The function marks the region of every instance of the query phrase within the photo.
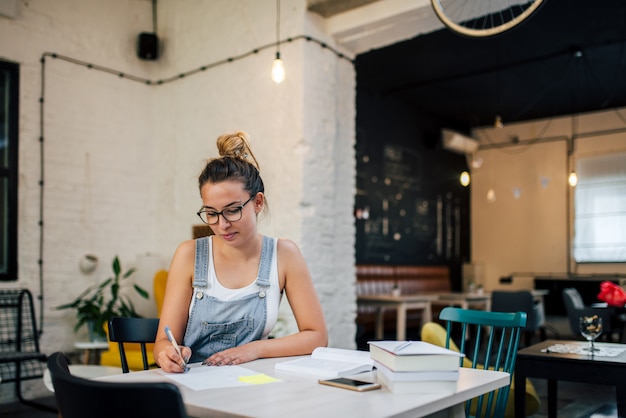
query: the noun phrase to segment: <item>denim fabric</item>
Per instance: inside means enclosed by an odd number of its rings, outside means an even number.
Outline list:
[[[259,266],[259,270],[255,285],[258,291],[235,300],[221,300],[205,293],[209,284],[208,280],[210,251],[209,237],[200,238],[196,240],[195,269],[193,287],[193,300],[184,339],[184,344],[192,349],[192,356],[189,362],[199,362],[217,352],[262,338],[267,319],[267,294],[270,284],[270,272],[274,249],[274,239],[264,236]]]

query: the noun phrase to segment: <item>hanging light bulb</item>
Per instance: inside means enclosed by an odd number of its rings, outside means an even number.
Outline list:
[[[494,125],[495,128],[503,128],[503,124],[501,116],[498,113],[495,118]]]
[[[276,57],[273,62],[271,72],[271,76],[273,81],[278,84],[285,80],[285,70],[283,62],[280,57],[280,53],[278,50],[276,53]]]
[[[575,187],[576,186],[578,181],[577,174],[573,171],[569,174],[568,178],[568,182],[571,187]]]
[[[460,176],[460,183],[462,186],[467,187],[470,183],[471,180],[470,175],[467,171],[463,171]]]
[[[280,47],[280,0],[277,0],[277,7],[276,30],[276,55],[272,65],[271,77],[274,82],[278,84],[285,80],[285,70],[283,62],[280,56],[279,45]]]

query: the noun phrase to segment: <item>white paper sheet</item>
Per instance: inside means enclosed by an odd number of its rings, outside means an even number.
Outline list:
[[[190,365],[190,370],[184,373],[168,373],[161,370],[159,372],[170,379],[193,390],[200,390],[255,385],[279,382],[282,380],[239,366],[204,366],[199,363]]]

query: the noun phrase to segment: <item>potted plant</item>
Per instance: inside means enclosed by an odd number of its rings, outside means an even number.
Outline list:
[[[95,341],[107,341],[104,326],[111,317],[139,317],[129,297],[121,292],[124,286],[131,283],[127,280],[136,270],[132,268],[123,273],[119,259],[116,255],[112,263],[113,276],[89,287],[70,303],[59,306],[55,309],[75,309],[78,320],[74,328],[75,333],[83,324],[89,326],[90,340]],[[134,290],[142,297],[146,299],[150,296],[147,291],[138,285],[133,283]]]

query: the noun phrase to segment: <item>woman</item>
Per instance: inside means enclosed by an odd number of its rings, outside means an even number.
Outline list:
[[[240,364],[260,358],[310,354],[315,347],[327,345],[327,332],[320,303],[317,297],[308,268],[297,245],[290,240],[265,237],[257,232],[257,217],[266,206],[263,183],[259,173],[259,166],[249,146],[248,135],[243,131],[220,136],[216,141],[220,157],[209,160],[199,178],[199,187],[203,205],[198,214],[205,223],[209,224],[215,235],[181,243],[177,249],[171,262],[154,353],[155,360],[162,369],[169,372],[183,372],[187,361],[216,366]],[[283,290],[287,296],[299,329],[295,334],[273,339],[267,338],[276,321]],[[182,359],[164,331],[168,325],[176,341],[181,342]]]

